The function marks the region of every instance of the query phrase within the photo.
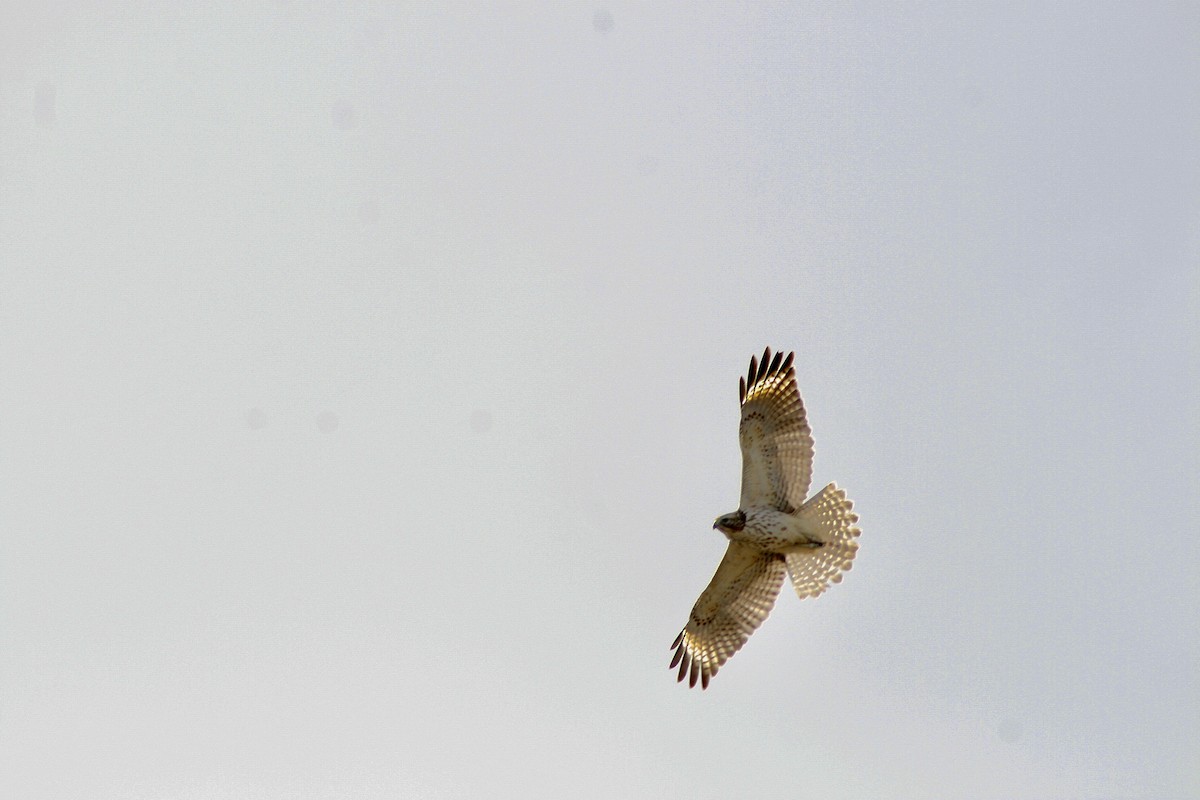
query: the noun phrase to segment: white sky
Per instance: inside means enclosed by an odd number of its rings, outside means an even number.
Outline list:
[[[241,4],[177,13],[139,5],[23,3],[5,12],[0,55],[0,796],[18,798],[730,798],[1184,798],[1200,796],[1200,53],[1200,5],[1041,4],[545,5]],[[801,604],[786,586],[774,614],[703,694],[675,684],[668,647],[725,549],[711,522],[738,502],[737,378],[763,345],[794,351],[817,446],[814,482],[844,485],[862,516],[862,550],[845,583]]]

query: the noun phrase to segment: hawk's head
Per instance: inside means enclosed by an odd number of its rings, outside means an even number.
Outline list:
[[[746,521],[746,515],[744,511],[739,511],[724,515],[716,519],[713,528],[719,530],[727,535],[741,531],[745,527]]]

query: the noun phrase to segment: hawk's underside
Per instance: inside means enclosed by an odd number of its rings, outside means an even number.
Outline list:
[[[813,443],[793,369],[794,353],[772,355],[767,347],[760,362],[752,356],[748,376],[740,381],[741,415],[739,435],[743,459],[741,499],[738,511],[719,517],[714,526],[729,538],[729,546],[713,577],[692,610],[687,625],[673,643],[672,669],[678,666],[678,680],[707,688],[708,682],[769,615],[786,574],[800,599],[819,595],[850,568],[858,547],[857,516],[844,492],[831,483],[807,501],[812,468]]]

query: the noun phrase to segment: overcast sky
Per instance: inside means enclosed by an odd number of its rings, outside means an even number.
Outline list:
[[[447,798],[1197,798],[1200,788],[1200,10],[1195,3],[809,4],[212,4],[182,14],[143,4],[17,2],[0,27],[0,795],[25,800]],[[861,513],[861,552],[845,582],[803,603],[785,586],[773,615],[702,693],[675,684],[669,648],[726,547],[711,522],[738,502],[737,378],[763,346],[793,351],[816,442],[815,487],[837,480]]]

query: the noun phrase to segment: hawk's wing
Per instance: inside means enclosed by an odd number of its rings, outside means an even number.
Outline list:
[[[740,382],[741,416],[739,435],[743,459],[743,469],[740,508],[745,509],[755,506],[769,506],[790,512],[800,507],[805,501],[811,479],[813,443],[803,404],[797,389],[793,365],[794,353],[789,353],[785,359],[780,352],[771,359],[771,351],[767,347],[759,364],[752,356],[748,377]]]
[[[675,653],[670,667],[679,667],[678,681],[689,675],[689,686],[695,686],[698,677],[706,689],[711,677],[744,643],[770,613],[781,587],[786,570],[784,556],[765,552],[750,545],[731,541],[725,554],[712,579],[693,608],[688,623],[672,645]]]

